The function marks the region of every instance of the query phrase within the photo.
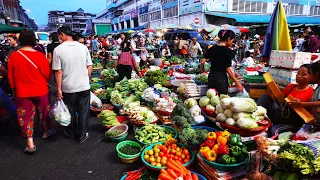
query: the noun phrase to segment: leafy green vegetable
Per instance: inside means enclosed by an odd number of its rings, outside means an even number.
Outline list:
[[[103,69],[101,73],[102,76],[106,77],[113,76],[114,76],[118,73],[114,70],[116,69],[110,68],[108,69]]]
[[[101,85],[99,84],[92,84],[90,88],[91,91],[93,92],[97,90],[98,89],[100,89]]]
[[[93,77],[95,78],[91,78],[91,82],[93,83],[102,82],[102,79],[101,78]]]
[[[111,96],[110,100],[112,104],[124,105],[122,104],[124,104],[124,100],[122,94],[117,90],[115,90],[111,92]]]
[[[164,86],[165,85],[168,83],[167,80],[167,76],[160,70],[156,70],[154,71],[148,71],[145,76],[145,78],[144,78],[146,83],[150,85],[152,85],[159,84]]]
[[[101,63],[99,62],[94,64],[93,64],[92,68],[95,69],[102,69],[103,67]]]

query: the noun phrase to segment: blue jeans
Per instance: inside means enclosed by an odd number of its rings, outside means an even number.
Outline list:
[[[11,119],[17,119],[17,114],[16,107],[11,101],[6,93],[0,88],[0,107],[1,109],[5,109],[7,113]]]

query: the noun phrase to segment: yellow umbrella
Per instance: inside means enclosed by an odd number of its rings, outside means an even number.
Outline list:
[[[129,30],[128,33],[130,34],[136,32],[133,30]]]

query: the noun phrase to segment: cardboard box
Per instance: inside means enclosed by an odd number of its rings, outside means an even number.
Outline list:
[[[311,53],[305,52],[294,52],[284,51],[272,50],[269,63],[271,67],[272,66],[290,69],[299,69],[301,65],[306,64],[310,64],[311,62]]]

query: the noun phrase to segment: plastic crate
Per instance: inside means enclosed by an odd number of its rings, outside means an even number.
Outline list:
[[[265,83],[265,81],[263,77],[264,76],[254,75],[246,75],[242,77],[244,78],[244,80],[250,83]]]

